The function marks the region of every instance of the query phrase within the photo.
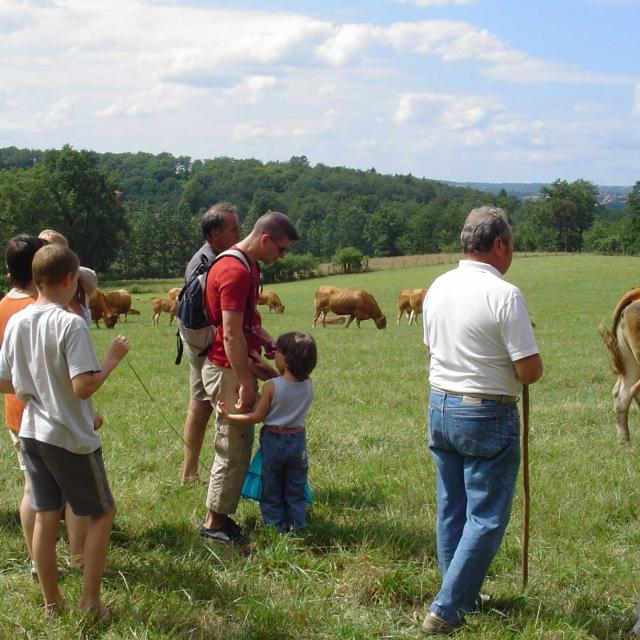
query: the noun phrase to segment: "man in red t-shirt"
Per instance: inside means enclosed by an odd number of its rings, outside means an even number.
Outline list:
[[[206,294],[207,310],[217,329],[202,372],[205,388],[213,405],[219,400],[241,413],[249,411],[255,405],[257,390],[256,366],[251,355],[260,356],[265,339],[273,341],[261,327],[261,318],[256,307],[259,283],[258,260],[270,264],[283,256],[292,242],[298,239],[297,231],[288,217],[280,212],[268,212],[257,220],[251,233],[232,248],[241,251],[248,260],[250,272],[239,258],[231,256],[224,257],[215,263],[207,277]],[[242,485],[250,462],[255,427],[235,423],[217,416],[215,442],[215,455],[211,472],[206,504],[208,512],[200,532],[203,537],[225,543],[238,542],[242,536],[240,528],[228,515],[235,513],[239,501]]]

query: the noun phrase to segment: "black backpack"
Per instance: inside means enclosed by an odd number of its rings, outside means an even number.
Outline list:
[[[209,263],[207,257],[202,253],[201,258],[201,264],[197,267],[191,280],[185,284],[178,296],[178,307],[177,312],[178,322],[177,343],[177,355],[175,364],[180,364],[183,353],[183,341],[198,350],[201,357],[206,353],[212,341],[217,327],[208,316],[205,301],[207,276],[213,264],[223,257],[232,256],[241,261],[249,272],[253,284],[253,275],[246,257],[241,251],[234,249],[229,249],[220,253]]]

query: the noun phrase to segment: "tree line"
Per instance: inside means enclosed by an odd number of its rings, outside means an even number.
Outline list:
[[[373,168],[366,171],[310,164],[305,156],[293,157],[287,162],[263,162],[253,159],[217,158],[203,161],[164,153],[98,153],[66,147],[58,150],[0,149],[0,242],[19,232],[35,233],[44,228],[53,228],[66,235],[83,263],[112,278],[179,277],[192,253],[202,241],[199,226],[200,215],[209,205],[223,199],[235,203],[245,232],[249,231],[257,218],[270,209],[283,211],[292,218],[302,236],[288,261],[271,277],[279,279],[310,272],[319,260],[337,259],[351,266],[346,256],[389,256],[457,251],[460,229],[469,209],[486,203],[506,208],[513,226],[518,250],[583,251],[640,254],[640,181],[635,184],[623,211],[610,211],[599,205],[596,185],[583,179],[570,183],[561,179],[542,189],[538,199],[530,203],[502,192],[497,195],[406,175],[381,175]]]

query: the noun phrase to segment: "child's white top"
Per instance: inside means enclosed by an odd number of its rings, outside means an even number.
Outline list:
[[[304,427],[307,413],[313,398],[313,391],[310,379],[299,381],[290,381],[279,377],[271,379],[275,388],[268,412],[263,421],[265,425],[287,428]]]
[[[93,419],[90,401],[80,399],[73,393],[71,378],[79,374],[101,370],[99,365],[87,325],[82,318],[66,311],[57,304],[41,305],[33,304],[11,317],[7,325],[0,353],[0,378],[12,381],[17,397],[26,404],[22,419],[19,436],[34,439],[63,448],[74,453],[83,454],[90,453],[101,447],[101,442],[93,427]]]

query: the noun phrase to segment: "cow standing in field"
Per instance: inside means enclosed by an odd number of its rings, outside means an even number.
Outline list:
[[[170,326],[177,312],[177,300],[154,298],[152,301],[152,324],[159,325],[159,316],[163,311],[169,314],[170,318],[169,322]]]
[[[132,299],[130,294],[126,290],[122,289],[117,291],[106,292],[105,295],[107,302],[114,312],[125,317],[125,324],[127,321],[127,317],[129,314],[134,315],[139,315],[138,311],[131,308]]]
[[[372,319],[378,329],[386,329],[386,318],[372,294],[362,290],[343,289],[325,285],[318,287],[315,293],[315,314],[313,320],[313,327],[319,321],[324,327],[326,314],[330,311],[336,314],[350,316],[345,327],[346,329],[355,318],[358,329],[362,321]]]
[[[264,291],[259,295],[257,305],[267,305],[269,308],[269,313],[271,313],[272,309],[276,311],[276,313],[283,313],[285,308],[277,294],[271,290]]]
[[[100,328],[99,321],[103,320],[107,328],[113,328],[117,322],[119,316],[109,304],[105,295],[98,287],[91,294],[89,298],[89,307],[92,318],[95,322],[98,329]]]
[[[628,414],[630,405],[633,399],[640,404],[636,395],[640,389],[640,288],[635,288],[626,293],[617,304],[612,317],[612,325],[610,330],[601,322],[599,329],[610,354],[610,361],[611,367],[617,378],[612,391],[616,421],[617,437],[620,442],[628,442],[630,438],[628,424]]]
[[[417,318],[422,312],[422,305],[427,290],[423,288],[421,289],[411,289],[401,290],[398,296],[397,301],[398,310],[397,321],[398,326],[403,313],[407,316],[409,325],[414,324],[418,325]]]

